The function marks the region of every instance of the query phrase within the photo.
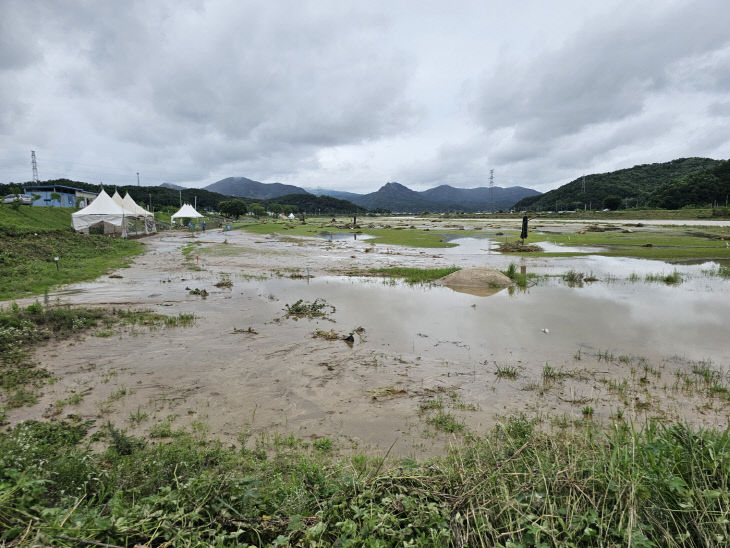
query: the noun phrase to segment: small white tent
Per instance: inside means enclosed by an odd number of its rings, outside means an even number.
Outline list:
[[[90,228],[94,226],[102,226],[105,234],[119,233],[123,236],[126,236],[127,228],[127,223],[129,219],[136,216],[136,213],[128,210],[118,204],[102,189],[98,196],[94,199],[90,205],[72,214],[72,226],[76,231],[81,232],[88,233]]]
[[[175,219],[180,218],[200,218],[205,217],[197,212],[192,206],[188,204],[184,204],[176,213],[171,216],[172,223],[175,223]]]

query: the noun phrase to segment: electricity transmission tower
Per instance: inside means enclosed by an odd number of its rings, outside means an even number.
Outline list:
[[[34,150],[31,151],[32,173],[33,178],[32,180],[34,184],[35,184],[39,182],[37,166],[36,155]]]
[[[495,213],[494,192],[494,169],[490,169],[489,191],[488,196],[489,206],[490,212]]]

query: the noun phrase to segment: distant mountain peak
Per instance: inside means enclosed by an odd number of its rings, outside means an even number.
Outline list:
[[[176,190],[185,190],[185,187],[171,183],[169,183],[165,182],[160,185],[161,187]]]
[[[244,197],[248,198],[264,200],[292,194],[310,194],[305,190],[297,186],[278,183],[264,183],[252,180],[245,177],[228,177],[204,187],[207,190],[230,196]]]

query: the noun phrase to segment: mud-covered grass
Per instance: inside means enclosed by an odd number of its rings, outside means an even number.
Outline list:
[[[418,268],[398,267],[376,268],[367,270],[367,275],[379,276],[403,279],[407,283],[411,284],[426,283],[434,281],[459,270],[461,267],[451,266],[452,267],[427,269]]]
[[[311,443],[291,437],[258,437],[238,447],[203,440],[199,434],[174,431],[165,423],[155,430],[158,444],[131,437],[109,423],[95,438],[102,451],[90,450],[89,422],[23,423],[0,435],[0,525],[3,541],[20,545],[76,546],[98,542],[117,546],[148,545],[280,546],[284,545],[419,546],[726,546],[730,537],[730,438],[725,430],[696,430],[681,424],[662,426],[651,424],[637,430],[619,420],[603,431],[590,420],[573,421],[571,428],[547,432],[522,416],[506,420],[483,437],[468,436],[445,457],[426,461],[373,458],[362,455],[339,457],[328,437]],[[444,413],[438,424],[446,431],[460,427]],[[585,406],[584,417],[591,418],[590,406]]]
[[[32,356],[32,350],[50,340],[63,340],[96,328],[98,336],[107,337],[111,335],[113,326],[145,326],[149,328],[191,326],[195,320],[194,314],[180,314],[176,316],[168,316],[146,310],[134,310],[58,307],[44,305],[37,301],[24,309],[14,303],[7,307],[0,307],[0,411],[5,407],[13,408],[36,403],[40,387],[50,378],[49,372],[38,366]]]
[[[143,248],[141,242],[97,235],[76,235],[71,229],[71,211],[64,208],[22,207],[16,211],[8,207],[0,207],[0,300],[4,300],[38,294],[60,285],[93,279],[111,270],[128,265],[132,257],[142,252]],[[59,257],[58,268],[53,258]]]

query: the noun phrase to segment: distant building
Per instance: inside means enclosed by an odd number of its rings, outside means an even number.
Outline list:
[[[61,185],[23,185],[23,191],[26,194],[40,196],[40,198],[34,200],[32,204],[34,206],[69,207],[86,207],[98,195],[95,193],[72,187]],[[53,193],[60,195],[60,200],[58,197],[52,198]]]

